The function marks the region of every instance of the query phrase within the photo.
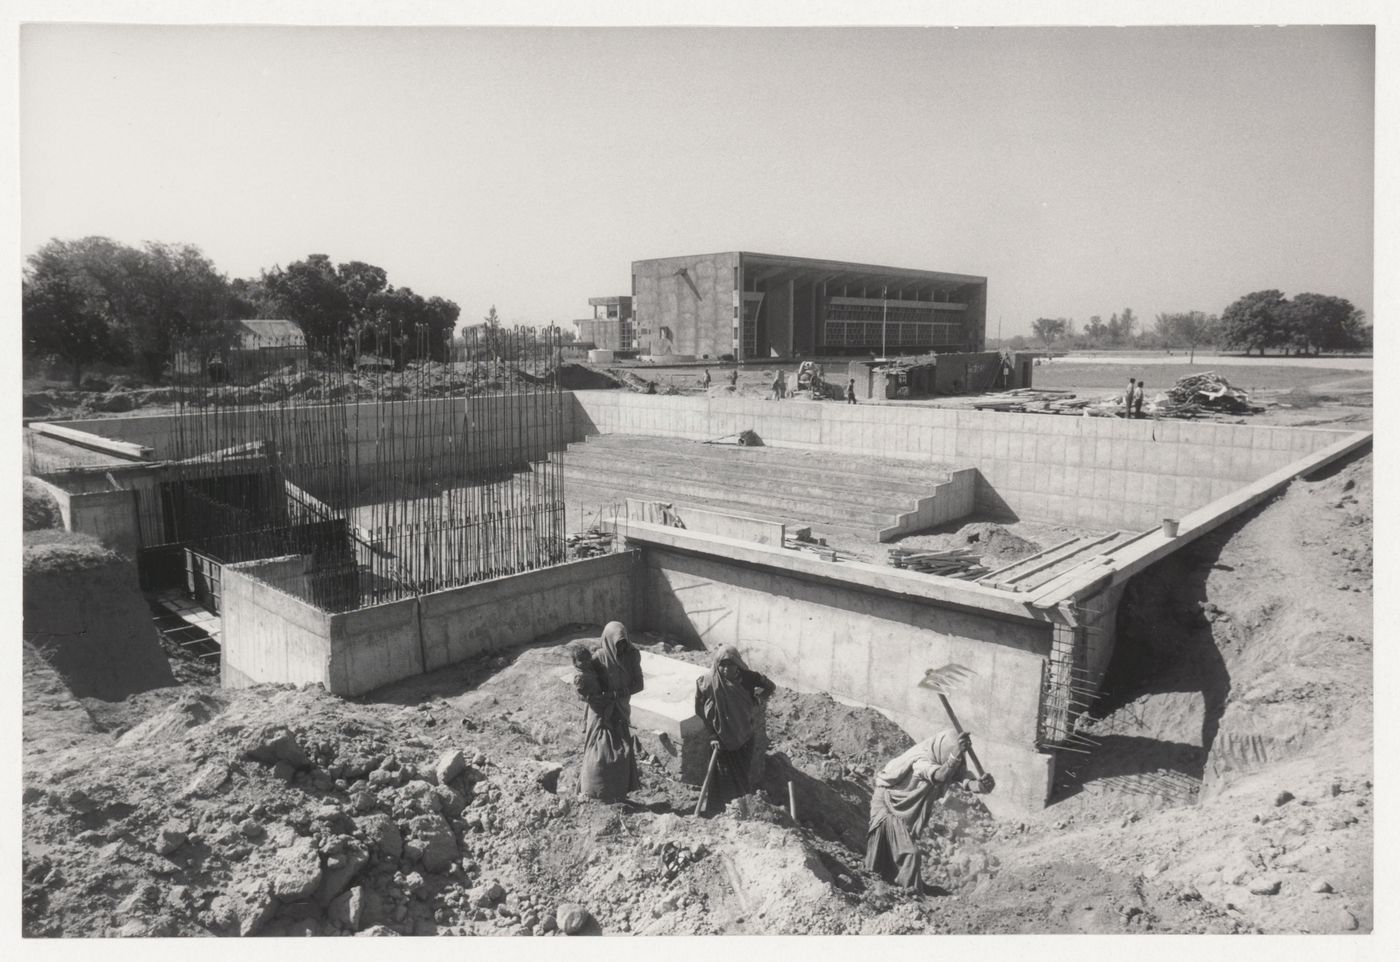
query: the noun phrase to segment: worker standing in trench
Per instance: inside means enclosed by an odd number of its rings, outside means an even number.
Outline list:
[[[711,670],[696,680],[695,712],[710,732],[714,767],[714,782],[707,794],[707,811],[721,810],[730,800],[745,797],[753,791],[751,778],[757,721],[776,685],[764,675],[748,668],[734,646],[725,644],[715,652]]]
[[[580,791],[586,796],[609,802],[622,800],[629,792],[641,788],[630,724],[630,697],[643,690],[644,682],[639,653],[630,643],[623,623],[614,621],[604,627],[600,652],[594,657],[581,647],[572,654],[577,672],[574,679],[575,689],[585,703],[584,750],[580,775]]]
[[[966,780],[974,780],[973,790],[981,794],[991,793],[996,783],[990,773],[977,778],[965,769],[965,756],[971,747],[969,733],[946,729],[918,743],[891,761],[875,776],[867,836],[866,869],[875,872],[887,881],[926,894],[921,872],[921,855],[917,840],[929,821],[934,805],[954,783]]]

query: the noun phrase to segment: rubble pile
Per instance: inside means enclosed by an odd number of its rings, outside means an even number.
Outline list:
[[[1211,371],[1180,378],[1175,385],[1163,394],[1154,398],[1150,410],[1156,416],[1183,418],[1195,417],[1205,413],[1248,414],[1263,410],[1253,405],[1247,392],[1231,386],[1225,378]]]

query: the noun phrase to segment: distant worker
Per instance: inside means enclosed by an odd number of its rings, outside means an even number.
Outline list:
[[[775,372],[772,384],[773,399],[782,399],[784,395],[786,383],[783,371],[779,370]]]
[[[703,387],[707,390],[711,387],[711,376],[709,370],[705,368],[702,381]]]
[[[846,400],[848,404],[857,404],[856,394],[855,380],[853,377],[849,379],[846,389]]]
[[[1139,379],[1135,386],[1133,396],[1133,416],[1136,418],[1142,418],[1142,408],[1144,401],[1144,382]]]
[[[753,763],[756,723],[776,685],[764,675],[748,669],[735,646],[725,644],[716,651],[709,674],[697,678],[694,709],[710,734],[716,768],[707,796],[705,811],[721,811],[729,801],[749,795],[754,789],[750,777]]]
[[[1136,383],[1136,378],[1130,378],[1128,384],[1123,400],[1124,408],[1123,418],[1130,418]]]
[[[964,756],[971,746],[969,734],[946,729],[918,743],[890,762],[875,776],[867,836],[866,869],[875,872],[887,881],[922,893],[921,853],[916,841],[927,825],[934,806],[952,784],[971,779],[976,782],[972,789],[981,794],[991,793],[996,783],[989,773],[975,780],[965,768]]]
[[[584,726],[584,750],[580,774],[580,790],[583,795],[605,801],[618,801],[640,786],[636,757],[631,734],[630,698],[645,687],[639,653],[630,643],[623,623],[613,621],[606,626],[601,637],[602,648],[595,657],[584,649],[581,656],[576,649],[572,654],[576,671],[574,682],[577,693],[585,703]]]
[[[739,376],[737,366],[730,371],[728,378],[731,387],[736,387]]]

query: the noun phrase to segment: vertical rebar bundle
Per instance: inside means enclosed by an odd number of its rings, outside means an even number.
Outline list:
[[[566,442],[563,398],[556,377],[560,348],[558,329],[472,329],[461,343],[431,343],[423,326],[411,337],[392,338],[369,333],[337,343],[261,342],[255,347],[209,349],[187,343],[177,354],[176,379],[181,400],[157,483],[147,486],[140,500],[143,546],[190,548],[223,563],[298,554],[301,564],[280,565],[268,579],[328,610],[347,610],[555,564],[566,558],[561,465],[549,453]]]

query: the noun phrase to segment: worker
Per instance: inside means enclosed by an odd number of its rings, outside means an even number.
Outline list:
[[[704,389],[708,390],[711,385],[711,376],[709,371],[705,368],[702,380],[702,384]]]
[[[756,722],[775,686],[773,682],[761,673],[748,669],[735,646],[723,645],[715,652],[710,671],[696,680],[694,710],[710,734],[714,765],[714,770],[707,796],[706,812],[721,810],[729,801],[746,796],[754,790],[750,780],[755,742]]]
[[[786,383],[784,373],[780,370],[776,370],[772,383],[773,399],[781,400],[785,393]]]
[[[990,773],[976,779],[966,770],[964,759],[971,746],[969,733],[946,729],[918,743],[890,762],[875,776],[867,836],[866,869],[875,872],[888,882],[923,892],[920,850],[916,841],[929,822],[934,805],[954,783],[970,779],[976,782],[972,790],[982,794],[990,793],[996,785]]]
[[[639,653],[631,644],[622,623],[614,621],[606,626],[601,637],[602,647],[597,655],[573,656],[576,669],[574,680],[576,691],[585,703],[584,726],[584,751],[580,774],[580,790],[583,795],[605,801],[618,801],[640,786],[630,721],[630,697],[643,689],[644,682]]]
[[[1130,378],[1128,384],[1123,400],[1124,408],[1123,418],[1130,418],[1135,389],[1136,382],[1136,378]]]
[[[1145,392],[1144,387],[1145,382],[1139,378],[1134,389],[1133,398],[1133,416],[1136,418],[1141,418]]]
[[[729,383],[731,387],[736,387],[739,375],[737,367],[732,369],[729,374]]]
[[[856,394],[855,380],[852,376],[849,380],[846,390],[846,400],[848,404],[857,404]]]

